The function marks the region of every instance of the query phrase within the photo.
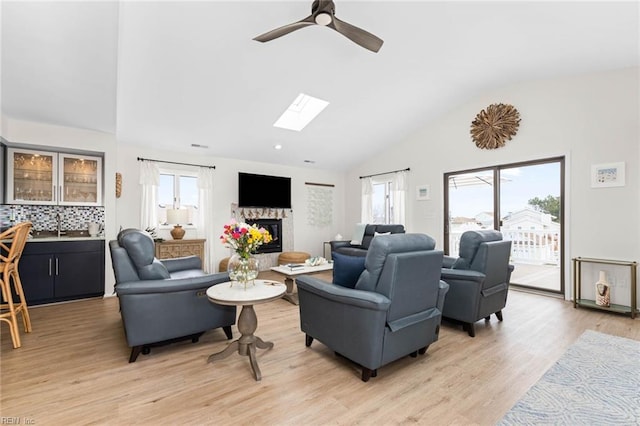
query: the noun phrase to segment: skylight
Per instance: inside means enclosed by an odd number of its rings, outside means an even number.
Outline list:
[[[329,103],[329,102],[301,93],[293,102],[274,124],[274,127],[277,127],[291,130],[300,131],[318,115]]]

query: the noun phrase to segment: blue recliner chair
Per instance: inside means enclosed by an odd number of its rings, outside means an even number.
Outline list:
[[[366,382],[377,375],[378,368],[407,355],[424,354],[430,344],[437,340],[441,321],[441,312],[448,287],[440,278],[443,256],[442,251],[436,251],[434,239],[424,234],[393,234],[374,237],[365,259],[365,269],[360,275],[354,289],[326,282],[308,275],[297,277],[301,329],[306,335],[306,345],[310,346],[315,338],[342,356],[362,366],[362,380]]]
[[[217,305],[209,301],[205,293],[209,287],[229,280],[228,273],[207,274],[203,271],[200,258],[196,256],[159,260],[154,257],[154,242],[148,233],[135,229],[127,229],[120,232],[116,240],[112,240],[109,244],[116,281],[115,290],[119,300],[122,320],[128,345],[132,348],[129,361],[134,363],[140,352],[149,353],[151,347],[184,339],[190,339],[195,343],[205,331],[222,327],[228,339],[232,338],[231,326],[236,322],[236,307]]]
[[[511,241],[503,241],[501,232],[494,230],[465,231],[461,237],[458,258],[445,256],[441,279],[448,283],[450,288],[444,304],[443,317],[460,322],[471,337],[475,337],[475,328],[474,323],[483,318],[488,322],[491,314],[495,314],[499,321],[503,320],[502,310],[506,305],[510,277],[514,268],[509,262],[511,247]]]

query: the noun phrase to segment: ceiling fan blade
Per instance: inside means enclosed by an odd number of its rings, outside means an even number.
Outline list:
[[[378,52],[384,42],[383,40],[372,34],[362,29],[340,20],[334,16],[332,21],[328,26],[335,30],[359,45],[374,52]]]
[[[278,28],[267,32],[258,36],[252,39],[261,42],[266,42],[277,38],[290,33],[296,30],[312,25],[316,25],[312,15],[310,15],[304,19]]]

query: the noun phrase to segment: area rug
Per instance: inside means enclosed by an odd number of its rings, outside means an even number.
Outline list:
[[[624,338],[587,330],[521,399],[507,413],[497,425],[640,425],[640,342]]]

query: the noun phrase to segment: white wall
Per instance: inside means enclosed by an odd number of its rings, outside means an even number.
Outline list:
[[[214,219],[211,226],[222,233],[223,225],[231,219],[231,204],[238,202],[238,171],[244,172],[291,177],[292,191],[292,207],[294,222],[294,250],[307,252],[314,256],[322,256],[323,242],[331,239],[343,225],[344,200],[344,176],[334,171],[326,171],[310,168],[288,167],[278,165],[199,155],[180,154],[158,150],[152,150],[134,145],[120,143],[118,150],[117,171],[123,174],[122,197],[116,200],[116,225],[124,227],[139,227],[141,189],[138,180],[139,163],[137,157],[160,160],[206,165],[215,165],[214,190],[214,198],[216,202],[216,209],[213,215]],[[334,184],[333,225],[324,227],[312,226],[308,224],[307,207],[307,187],[304,182]],[[216,264],[223,258],[229,256],[229,250],[220,243],[214,250],[214,260]],[[171,238],[166,230],[158,236],[165,238]],[[190,234],[194,230],[187,230],[185,238],[196,237]],[[165,167],[176,167],[167,163]]]
[[[437,239],[439,248],[443,246],[443,173],[448,172],[564,155],[567,159],[566,175],[566,288],[571,289],[570,258],[578,256],[640,261],[640,176],[637,169],[640,164],[639,135],[639,69],[634,68],[614,71],[518,84],[492,91],[442,115],[437,121],[425,123],[423,128],[405,140],[395,141],[392,148],[380,153],[349,172],[346,178],[346,195],[348,199],[359,199],[360,183],[358,176],[410,167],[406,226],[409,232],[424,232]],[[514,105],[520,111],[521,121],[518,133],[505,147],[495,150],[479,150],[470,138],[470,124],[478,112],[494,103],[506,103]],[[613,188],[590,188],[590,165],[620,161],[626,162],[626,186]],[[360,217],[360,203],[347,204],[344,221],[347,225],[358,222]],[[415,201],[415,187],[422,184],[431,184],[432,196],[430,201]]]

